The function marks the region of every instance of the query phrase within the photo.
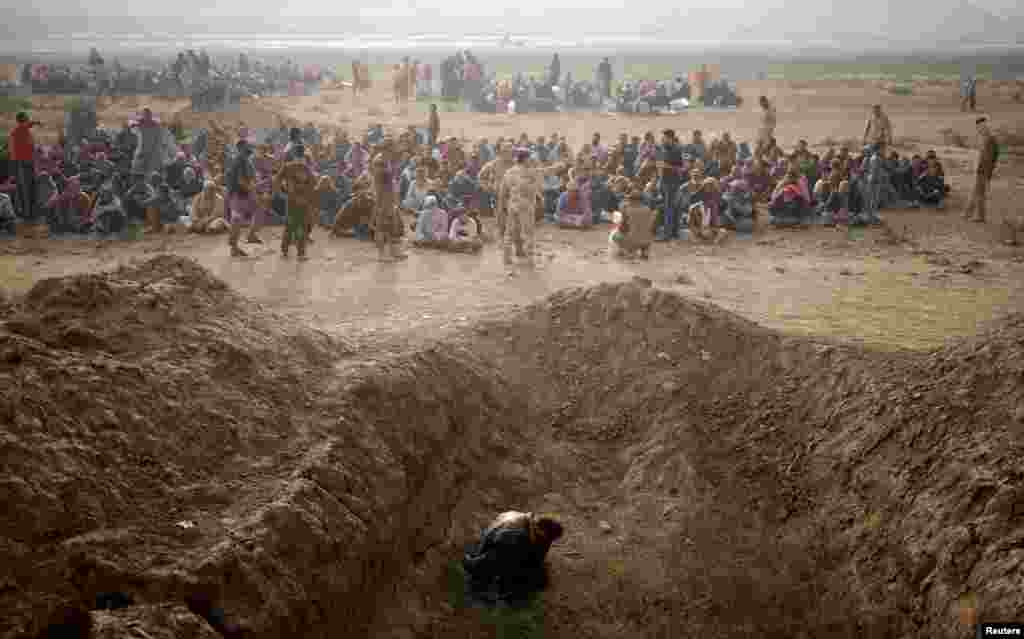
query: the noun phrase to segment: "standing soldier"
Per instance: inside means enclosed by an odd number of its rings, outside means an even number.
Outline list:
[[[358,98],[362,85],[362,78],[361,67],[359,61],[353,58],[351,65],[352,71],[352,78],[353,99]]]
[[[491,202],[494,210],[499,238],[503,236],[505,215],[500,196],[500,188],[505,174],[513,163],[513,154],[511,145],[507,142],[498,142],[497,147],[497,158],[484,165],[478,176],[479,181],[486,198]]]
[[[972,214],[977,213],[972,221],[985,224],[986,218],[986,202],[991,180],[999,157],[999,148],[995,138],[989,129],[986,116],[976,119],[977,128],[980,140],[980,148],[976,171],[975,184],[967,206],[963,213],[964,219],[971,219]]]
[[[417,99],[417,80],[419,72],[419,60],[415,58],[412,62],[408,70],[408,83],[407,98],[408,98],[414,101]]]
[[[891,146],[893,141],[891,123],[888,117],[882,110],[881,105],[875,104],[872,109],[872,113],[866,122],[863,139],[864,146],[870,145],[873,151],[883,152],[887,146]]]
[[[529,150],[524,147],[515,150],[515,165],[506,172],[502,180],[498,199],[507,206],[507,216],[505,220],[502,244],[503,258],[506,265],[513,264],[512,249],[514,243],[516,256],[526,258],[527,265],[534,266],[534,231],[536,216],[536,203],[542,192],[542,182],[537,172],[527,166],[530,155]]]
[[[440,120],[437,105],[433,102],[430,106],[428,122],[428,130],[429,138],[427,144],[432,147],[440,143]]]
[[[394,161],[394,149],[391,137],[386,137],[381,145],[380,150],[372,160],[371,165],[375,193],[374,230],[374,238],[378,248],[378,257],[380,261],[390,261],[403,259],[407,257],[400,249],[397,243],[403,232],[401,219],[398,210],[398,197]]]
[[[289,159],[274,178],[275,190],[287,193],[287,216],[286,227],[282,235],[281,251],[283,257],[288,257],[289,249],[293,241],[297,246],[299,260],[305,260],[308,235],[307,223],[310,211],[316,211],[319,207],[319,200],[316,190],[316,179],[306,163],[304,146],[301,142],[291,147]]]
[[[777,114],[776,107],[769,101],[767,97],[762,95],[759,99],[759,103],[762,111],[760,128],[756,145],[755,156],[762,157],[765,150],[769,147],[777,125]]]

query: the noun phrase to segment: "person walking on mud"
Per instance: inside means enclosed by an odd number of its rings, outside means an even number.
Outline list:
[[[299,260],[307,260],[306,251],[308,235],[307,223],[311,212],[319,205],[316,189],[317,180],[306,163],[304,144],[300,142],[291,148],[291,157],[274,178],[275,189],[287,194],[287,218],[286,227],[282,235],[281,250],[283,257],[287,258],[291,244],[296,243]]]
[[[980,141],[980,147],[975,176],[975,183],[967,206],[963,213],[963,218],[979,223],[986,223],[986,215],[987,199],[991,181],[998,161],[999,153],[999,147],[995,138],[989,129],[987,117],[981,117],[975,120]]]
[[[505,202],[501,198],[501,187],[505,174],[512,166],[514,159],[512,144],[508,142],[499,142],[497,150],[498,157],[485,165],[481,170],[479,176],[479,182],[484,193],[493,197],[497,231],[499,239],[504,236],[506,216]]]
[[[237,143],[237,155],[227,175],[228,198],[227,203],[230,213],[230,224],[229,243],[232,257],[243,257],[248,256],[238,245],[243,225],[250,228],[249,243],[262,243],[255,234],[255,228],[260,209],[254,190],[254,183],[256,175],[255,165],[252,158],[253,150],[248,141],[243,139]]]

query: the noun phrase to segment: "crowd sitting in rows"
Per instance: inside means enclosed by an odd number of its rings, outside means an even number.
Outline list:
[[[615,222],[614,213],[624,207],[627,197],[655,212],[658,240],[676,239],[686,232],[717,236],[717,228],[749,233],[762,210],[769,224],[779,226],[879,224],[881,208],[896,206],[941,206],[947,192],[942,165],[933,151],[908,158],[874,145],[854,152],[846,146],[815,155],[802,140],[787,154],[773,140],[752,150],[726,133],[707,142],[698,130],[683,144],[668,130],[658,144],[653,133],[630,137],[625,133],[610,147],[597,134],[576,153],[563,137],[480,140],[468,145],[452,136],[428,145],[429,132],[410,127],[397,136],[393,174],[401,209],[411,218],[406,225],[417,241],[483,240],[488,235],[481,219],[495,214],[502,176],[512,164],[513,149],[528,150],[531,165],[543,171],[543,192],[536,205],[537,219],[575,229]],[[213,161],[206,134],[179,148],[169,163],[151,151],[156,138],[145,133],[159,125],[147,110],[137,123],[118,132],[100,131],[80,144],[36,148],[36,220],[56,235],[114,236],[141,222],[149,232],[178,227],[201,233],[226,232],[231,225],[226,208],[231,168],[240,161],[234,144],[225,145],[223,160]],[[287,198],[274,188],[275,173],[298,143],[305,149],[302,160],[318,179],[319,223],[338,235],[373,238],[374,187],[369,165],[376,146],[391,138],[377,125],[355,140],[341,130],[330,140],[314,126],[291,128],[283,126],[244,159],[252,164],[256,213],[248,233],[249,242],[259,242],[258,226],[286,222]],[[10,233],[21,214],[12,204],[13,178],[0,177],[0,226]]]

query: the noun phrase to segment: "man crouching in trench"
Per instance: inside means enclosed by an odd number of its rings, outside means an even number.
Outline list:
[[[463,559],[463,566],[467,575],[467,588],[470,599],[478,604],[491,605],[501,602],[521,602],[526,600],[531,593],[544,589],[547,585],[546,556],[552,544],[563,536],[563,526],[552,518],[537,517],[532,513],[509,511],[498,516],[482,534],[480,542],[467,550]]]

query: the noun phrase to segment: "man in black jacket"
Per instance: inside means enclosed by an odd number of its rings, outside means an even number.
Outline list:
[[[494,604],[500,601],[512,602],[523,601],[532,593],[545,588],[547,580],[545,558],[552,544],[563,536],[564,531],[560,523],[550,518],[536,516],[532,513],[510,511],[500,514],[483,533],[480,542],[469,548],[463,557],[463,566],[467,574],[468,593],[474,599],[485,604]]]
[[[679,239],[679,227],[678,212],[675,205],[676,194],[683,181],[683,150],[676,137],[674,130],[666,128],[663,132],[662,144],[658,150],[657,159],[661,183],[661,189],[664,200],[665,214],[661,240]]]

